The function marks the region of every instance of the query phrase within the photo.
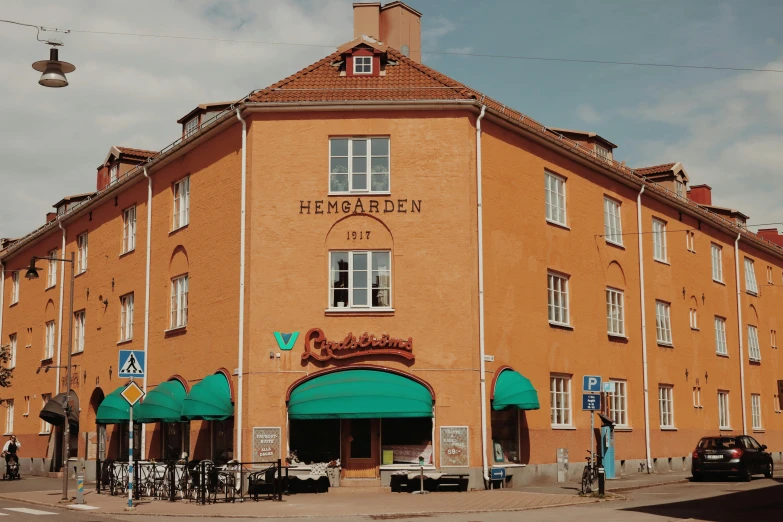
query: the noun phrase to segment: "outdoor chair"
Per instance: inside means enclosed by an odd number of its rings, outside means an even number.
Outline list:
[[[265,470],[255,472],[249,475],[248,480],[248,494],[253,497],[254,502],[258,500],[258,496],[262,494],[266,494],[268,499],[276,494],[276,482],[275,477],[277,470],[277,465],[273,465]]]

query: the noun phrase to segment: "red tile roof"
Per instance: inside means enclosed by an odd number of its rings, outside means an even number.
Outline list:
[[[116,146],[116,147],[123,155],[130,156],[136,158],[148,159],[157,156],[160,152],[133,148]]]
[[[670,172],[677,163],[668,163],[666,164],[659,165],[648,167],[634,169],[636,174],[642,176]]]

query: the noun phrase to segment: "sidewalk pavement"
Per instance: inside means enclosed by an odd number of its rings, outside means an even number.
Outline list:
[[[267,500],[212,504],[204,506],[181,500],[175,502],[145,499],[134,502],[135,510],[133,514],[143,515],[193,517],[229,518],[312,518],[366,516],[397,518],[404,516],[468,513],[508,512],[598,502],[596,498],[582,498],[572,492],[552,494],[504,489],[505,490],[461,492],[442,492],[425,495],[415,495],[404,493],[349,492],[318,494],[300,494],[283,497],[283,502]],[[132,514],[125,511],[128,498],[91,491],[85,492],[85,502],[96,510],[91,512],[98,514]],[[61,491],[35,491],[7,493],[0,488],[0,499],[12,500],[52,507],[63,507],[59,502]]]
[[[606,492],[613,493],[621,493],[627,491],[660,485],[689,482],[691,475],[690,471],[682,471],[678,472],[656,473],[641,473],[621,476],[617,479],[607,480],[605,486]],[[533,485],[515,488],[512,490],[517,491],[535,493],[558,494],[568,494],[575,495],[580,491],[581,487],[580,483],[570,482],[565,483]],[[597,492],[597,483],[593,488]]]

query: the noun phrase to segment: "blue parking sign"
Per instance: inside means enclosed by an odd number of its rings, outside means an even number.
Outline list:
[[[582,400],[582,409],[586,411],[599,411],[601,403],[601,395],[599,394],[583,393]]]
[[[600,393],[601,391],[601,384],[602,380],[600,376],[585,375],[583,378],[583,392]]]

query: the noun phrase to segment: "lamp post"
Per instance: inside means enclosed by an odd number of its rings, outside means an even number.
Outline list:
[[[74,252],[71,252],[70,259],[64,258],[54,258],[33,256],[25,276],[29,280],[34,280],[39,278],[38,269],[35,265],[36,260],[46,260],[52,262],[57,262],[70,263],[71,268],[70,287],[69,339],[68,344],[66,377],[67,383],[63,408],[64,412],[63,437],[62,443],[63,463],[63,486],[62,501],[68,501],[68,468],[70,429],[70,400],[72,363],[71,362],[73,335],[73,316],[74,294],[75,264],[75,257]]]

